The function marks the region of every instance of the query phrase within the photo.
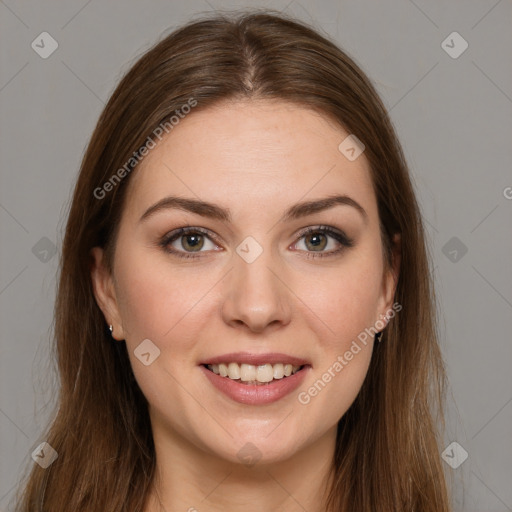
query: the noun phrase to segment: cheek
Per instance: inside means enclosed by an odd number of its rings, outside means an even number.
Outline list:
[[[117,272],[120,285],[119,294],[119,305],[127,342],[130,347],[135,348],[143,339],[148,338],[155,342],[162,350],[166,348],[167,340],[173,339],[173,352],[180,352],[180,345],[187,345],[187,337],[176,337],[176,332],[180,331],[181,326],[187,323],[188,315],[196,315],[201,308],[200,302],[205,290],[204,280],[195,273],[192,280],[190,270],[178,269],[171,270],[171,264],[165,261],[165,257],[153,257],[142,251],[134,252],[119,259]]]
[[[369,248],[355,253],[330,274],[303,277],[304,292],[308,288],[312,292],[306,295],[308,307],[316,313],[319,318],[317,332],[321,329],[324,335],[318,336],[319,348],[317,352],[318,360],[314,381],[309,382],[300,403],[311,401],[312,410],[328,411],[329,421],[335,422],[346,412],[355,399],[366,377],[373,350],[373,332],[371,328],[375,326],[377,306],[380,290],[382,263],[376,256],[380,253]]]
[[[124,329],[127,348],[136,380],[151,404],[162,411],[169,407],[169,401],[184,401],[188,396],[175,379],[179,378],[182,383],[186,378],[185,372],[189,370],[191,352],[200,334],[199,322],[193,321],[203,314],[207,300],[201,299],[211,286],[210,279],[201,278],[198,274],[190,271],[171,269],[171,265],[163,258],[149,257],[147,252],[134,252],[119,259],[116,270],[119,286],[119,306]],[[157,358],[146,367],[136,356],[137,349],[146,338],[150,340],[160,351]]]
[[[315,352],[317,363],[314,374],[304,387],[299,390],[298,401],[308,412],[303,421],[305,429],[318,429],[318,418],[322,417],[323,425],[333,425],[345,414],[356,398],[366,377],[372,354],[373,344],[373,335],[370,329],[375,324],[375,306],[378,295],[378,281],[373,272],[368,272],[368,266],[364,264],[350,267],[350,272],[339,272],[339,276],[335,278],[325,279],[324,286],[315,288],[317,291],[308,297],[307,304],[320,318],[311,329],[323,334],[318,336],[319,349]]]
[[[335,349],[342,349],[344,344],[355,338],[361,331],[374,325],[380,290],[381,263],[375,258],[360,253],[354,256],[353,260],[345,262],[334,272],[301,277],[306,304],[314,311],[327,327],[328,338]]]

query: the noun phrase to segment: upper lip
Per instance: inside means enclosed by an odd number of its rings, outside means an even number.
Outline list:
[[[295,366],[309,365],[310,363],[306,360],[302,358],[282,353],[261,353],[237,352],[235,353],[230,353],[208,358],[199,363],[200,365],[217,364],[235,362],[241,364],[261,365],[268,364],[276,364],[280,363],[287,364],[291,364]]]

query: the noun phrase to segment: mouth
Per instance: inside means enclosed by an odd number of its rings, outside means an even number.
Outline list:
[[[296,358],[268,357],[257,355],[246,355],[235,358],[227,358],[223,356],[207,362],[200,363],[199,367],[205,376],[208,383],[225,396],[234,401],[245,405],[258,406],[267,405],[290,396],[304,381],[312,369],[312,365],[302,360]]]
[[[276,363],[274,364],[268,363],[256,365],[244,363],[230,362],[215,364],[202,364],[202,366],[211,372],[223,378],[245,385],[260,386],[264,386],[280,380],[285,380],[310,366],[309,364],[295,365],[288,363]]]
[[[208,358],[198,362],[200,368],[207,379],[208,383],[230,399],[246,405],[266,405],[284,399],[300,386],[307,377],[313,367],[309,360],[283,353],[265,353],[233,352]]]

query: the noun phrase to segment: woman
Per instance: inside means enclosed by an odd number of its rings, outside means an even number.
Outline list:
[[[67,222],[56,308],[56,344],[61,381],[58,411],[39,450],[46,463],[33,465],[19,510],[84,511],[271,510],[448,512],[449,506],[436,427],[442,424],[445,373],[436,336],[434,298],[420,213],[401,149],[385,109],[366,76],[343,51],[304,24],[269,13],[248,13],[195,21],[170,34],[139,59],[122,80],[103,111],[83,160]]]

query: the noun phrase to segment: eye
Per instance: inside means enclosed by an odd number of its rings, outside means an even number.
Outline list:
[[[328,226],[319,226],[315,227],[308,227],[299,234],[306,252],[306,257],[311,258],[324,257],[328,257],[336,255],[348,248],[353,246],[353,240],[348,237],[342,232],[334,229]],[[295,246],[299,246],[302,242],[297,242]],[[332,249],[326,251],[324,249]]]
[[[316,227],[309,227],[303,230],[299,234],[299,240],[293,247],[303,244],[306,249],[298,249],[302,252],[305,252],[308,258],[328,257],[333,256],[338,254],[347,248],[353,246],[353,240],[348,237],[342,232],[328,226],[318,226]],[[213,250],[218,246],[212,242],[212,238],[215,238],[209,231],[198,227],[183,227],[169,233],[160,241],[159,245],[167,252],[181,258],[200,258],[202,252]]]
[[[192,254],[195,253],[202,253],[201,249],[206,248],[206,250],[215,250],[215,244],[213,244],[209,236],[209,232],[201,228],[189,227],[183,227],[168,234],[161,240],[160,245],[168,252],[183,258],[196,258],[201,257],[200,254]],[[212,246],[208,248],[208,242]]]

